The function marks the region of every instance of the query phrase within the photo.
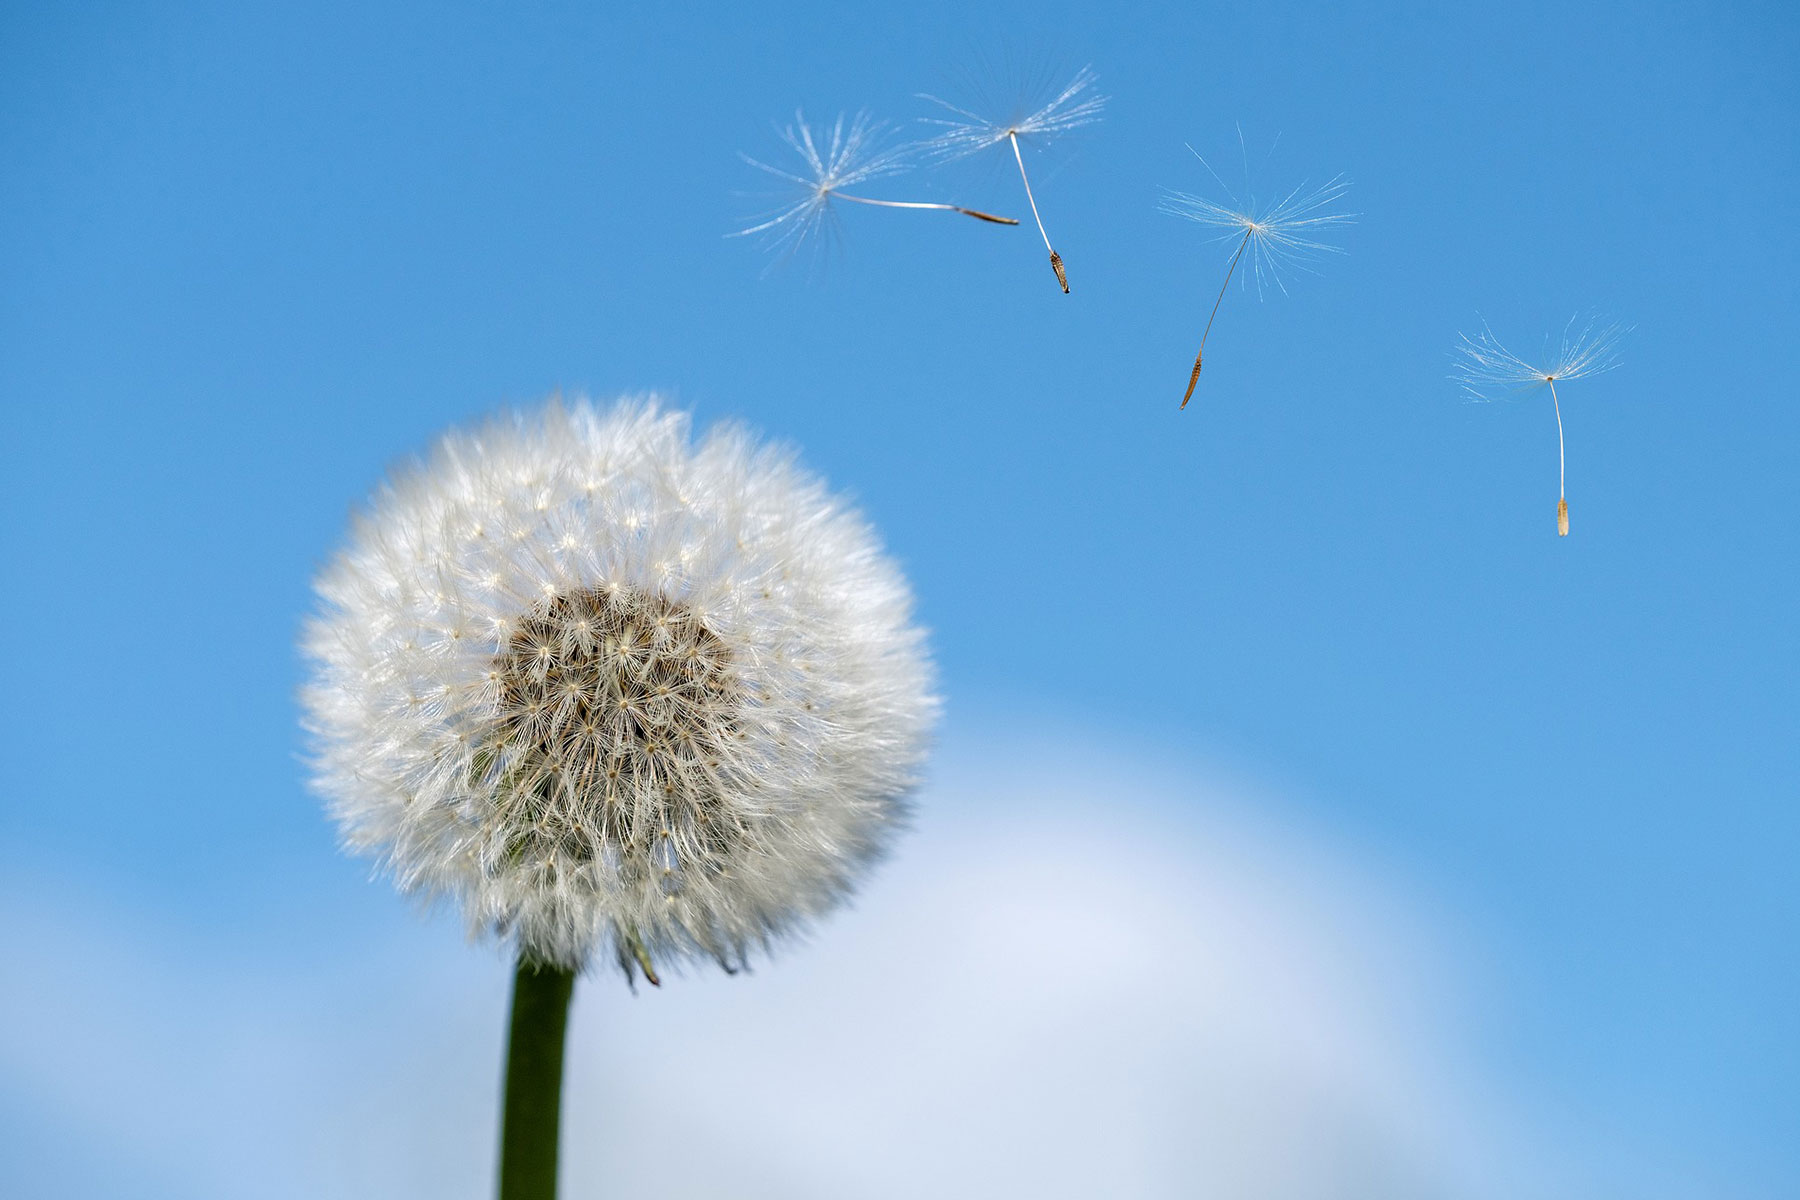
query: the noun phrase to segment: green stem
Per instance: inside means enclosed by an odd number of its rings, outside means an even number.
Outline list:
[[[567,1017],[575,975],[564,968],[536,963],[521,956],[515,974],[504,1094],[499,1173],[499,1200],[555,1200],[562,1069]]]

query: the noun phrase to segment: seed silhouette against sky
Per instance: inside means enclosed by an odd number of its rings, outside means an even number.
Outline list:
[[[1552,397],[1558,435],[1559,481],[1558,534],[1566,537],[1569,531],[1569,513],[1566,495],[1566,462],[1563,424],[1556,384],[1603,373],[1619,365],[1618,343],[1627,330],[1622,326],[1588,324],[1578,331],[1571,320],[1554,355],[1537,366],[1508,351],[1485,325],[1476,338],[1460,335],[1457,370],[1454,376],[1472,394],[1485,400],[1497,392],[1533,390],[1547,386]]]
[[[1046,143],[1073,129],[1098,121],[1107,98],[1099,94],[1082,96],[1097,79],[1090,68],[1083,67],[1059,93],[1030,113],[998,121],[931,95],[920,95],[956,115],[952,118],[925,118],[926,123],[942,127],[943,131],[923,143],[924,152],[946,160],[973,156],[1003,144],[1009,146],[1019,171],[1033,215],[1057,279],[1065,295],[1070,292],[1066,270],[1045,229],[1026,170],[1020,143]]]
[[[1346,193],[1350,184],[1340,175],[1309,191],[1302,184],[1271,203],[1259,203],[1253,194],[1240,202],[1198,151],[1192,152],[1231,200],[1225,205],[1195,194],[1170,190],[1162,205],[1163,211],[1224,231],[1214,240],[1236,244],[1228,268],[1208,317],[1181,405],[1185,409],[1193,394],[1201,372],[1205,344],[1226,291],[1247,250],[1251,260],[1247,274],[1255,280],[1259,298],[1268,282],[1286,292],[1284,272],[1292,267],[1304,267],[1305,258],[1320,252],[1342,253],[1341,249],[1318,239],[1317,235],[1328,227],[1350,222],[1350,215],[1331,211],[1331,206]]]

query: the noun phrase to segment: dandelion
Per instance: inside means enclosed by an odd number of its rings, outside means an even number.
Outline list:
[[[1269,282],[1286,292],[1285,272],[1293,268],[1307,269],[1305,258],[1319,252],[1341,252],[1340,248],[1319,240],[1318,235],[1328,227],[1349,222],[1352,216],[1329,210],[1348,191],[1349,183],[1340,175],[1309,191],[1304,184],[1286,193],[1273,203],[1259,204],[1253,195],[1241,202],[1199,153],[1190,149],[1229,197],[1229,206],[1186,192],[1168,191],[1161,210],[1224,231],[1216,240],[1237,243],[1205,327],[1181,407],[1189,403],[1201,374],[1205,344],[1229,283],[1248,250],[1251,262],[1246,277],[1254,277],[1259,298]]]
[[[1556,352],[1540,365],[1530,364],[1501,345],[1486,325],[1475,339],[1459,334],[1457,367],[1453,378],[1475,397],[1487,399],[1497,391],[1525,391],[1547,386],[1552,396],[1558,434],[1559,473],[1558,532],[1561,537],[1569,533],[1569,517],[1566,496],[1566,464],[1564,434],[1556,385],[1613,369],[1619,364],[1618,344],[1628,330],[1621,325],[1587,322],[1578,332],[1574,318],[1565,329]]]
[[[563,1022],[575,973],[609,953],[630,980],[684,960],[712,960],[728,970],[836,907],[883,852],[902,821],[936,708],[929,666],[905,581],[866,522],[786,453],[725,427],[692,444],[687,419],[648,400],[609,408],[557,403],[445,436],[428,459],[400,470],[378,491],[317,583],[321,604],[303,636],[312,676],[302,695],[315,776],[349,848],[375,857],[404,891],[458,903],[472,931],[511,940],[517,955],[502,1159],[502,1196],[552,1194]]]
[[[954,119],[926,118],[926,123],[943,127],[943,132],[927,140],[921,148],[929,155],[947,160],[975,155],[1006,143],[1010,147],[1022,180],[1033,216],[1049,255],[1050,262],[1064,294],[1071,292],[1063,262],[1049,239],[1036,204],[1021,149],[1021,142],[1043,143],[1082,126],[1098,121],[1107,97],[1099,95],[1083,96],[1097,79],[1089,67],[1083,67],[1066,87],[1036,110],[997,121],[923,93],[920,98],[929,100],[956,115]]]
[[[826,230],[834,199],[887,208],[944,211],[962,214],[988,223],[1017,226],[1019,220],[949,203],[884,199],[852,194],[847,189],[906,170],[910,164],[910,149],[878,146],[885,127],[861,113],[848,120],[841,114],[824,139],[817,136],[798,110],[793,124],[782,130],[782,138],[804,162],[803,173],[792,172],[743,155],[744,161],[791,186],[795,196],[766,219],[727,236],[769,235],[771,247],[791,252]]]

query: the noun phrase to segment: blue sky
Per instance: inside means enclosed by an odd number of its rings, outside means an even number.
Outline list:
[[[1784,1137],[1800,1120],[1796,696],[1795,366],[1800,22],[1785,5],[1239,6],[913,5],[850,15],[841,6],[435,9],[366,4],[10,9],[0,21],[0,394],[5,618],[22,681],[0,699],[16,737],[2,852],[20,889],[8,973],[48,980],[69,908],[142,919],[163,971],[248,950],[325,975],[364,969],[371,930],[408,929],[405,905],[338,856],[297,762],[294,636],[315,570],[384,468],[451,423],[552,392],[662,392],[701,417],[747,419],[858,497],[912,575],[943,671],[948,711],[937,795],[980,806],[966,772],[998,772],[1034,738],[1103,751],[1122,794],[1093,796],[1186,820],[1182,801],[1245,780],[1267,823],[1395,885],[1452,942],[1466,1068],[1534,1122],[1591,1134],[1590,1183],[1636,1164],[1635,1195],[1792,1195],[1800,1162]],[[846,211],[843,251],[821,270],[779,269],[735,230],[760,210],[761,180],[737,155],[779,156],[776,123],[865,108],[906,128],[986,63],[1096,70],[1107,117],[1031,161],[1038,199],[1075,291],[1058,293],[1034,234],[935,214]],[[1258,192],[1348,175],[1346,248],[1282,294],[1226,296],[1194,405],[1175,411],[1229,249],[1157,209],[1163,189],[1211,185],[1184,145],[1231,165],[1241,129]],[[1621,368],[1566,390],[1572,537],[1554,536],[1554,424],[1543,397],[1469,404],[1447,378],[1456,335],[1480,323],[1527,349],[1587,311],[1632,323]],[[30,1185],[64,1152],[147,1179],[115,1119],[52,1103],[21,1059],[4,1059],[0,1092]],[[1007,162],[901,175],[890,191],[1027,215]],[[1123,793],[1172,771],[1204,782]],[[503,969],[471,950],[465,980]]]

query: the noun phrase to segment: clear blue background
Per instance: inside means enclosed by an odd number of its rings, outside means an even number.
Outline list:
[[[385,466],[453,422],[553,391],[662,391],[702,417],[744,417],[858,496],[912,574],[942,664],[951,730],[983,713],[1033,713],[1280,780],[1300,819],[1404,872],[1452,913],[1493,969],[1487,1050],[1549,1098],[1608,1116],[1627,1143],[1680,1148],[1699,1168],[1668,1195],[1800,1193],[1800,1003],[1796,655],[1795,348],[1800,342],[1800,20],[1789,4],[1173,5],[644,6],[599,16],[584,5],[446,9],[364,4],[10,6],[0,20],[0,395],[4,424],[1,624],[12,640],[4,856],[212,931],[254,938],[285,910],[318,940],[388,897],[338,856],[297,764],[294,637],[316,568]],[[1014,58],[1098,72],[1106,119],[1032,161],[1040,204],[1075,291],[1059,294],[1034,235],[929,213],[844,212],[844,250],[823,269],[764,272],[768,256],[729,233],[758,212],[761,181],[737,156],[779,157],[773,123],[861,108],[907,125],[979,63]],[[1184,142],[1235,169],[1240,123],[1260,192],[1344,172],[1357,221],[1290,295],[1227,295],[1194,406],[1175,409],[1228,249],[1156,209],[1162,188],[1210,189]],[[1621,369],[1566,390],[1573,536],[1554,536],[1554,425],[1542,398],[1471,405],[1447,381],[1454,338],[1483,319],[1525,349],[1587,310],[1633,322]],[[1028,215],[1006,161],[899,177],[885,191]],[[28,1095],[4,1088],[12,1156],[61,1136]]]

